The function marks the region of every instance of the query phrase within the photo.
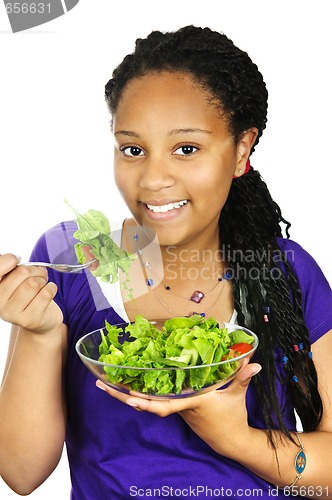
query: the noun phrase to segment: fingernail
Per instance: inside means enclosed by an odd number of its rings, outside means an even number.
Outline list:
[[[132,407],[134,408],[138,408],[138,406],[135,402],[131,401],[127,401],[127,404]]]
[[[22,261],[21,260],[21,256],[17,254],[14,254],[14,255],[18,262]]]
[[[106,390],[104,386],[101,382],[97,381],[96,384],[97,388],[98,388],[103,391],[107,391]]]

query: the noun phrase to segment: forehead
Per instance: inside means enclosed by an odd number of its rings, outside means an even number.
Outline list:
[[[192,77],[186,73],[178,73],[164,71],[150,73],[130,81],[124,89],[117,109],[113,117],[114,127],[123,126],[127,123],[135,124],[143,121],[156,121],[173,122],[174,126],[183,126],[183,120],[195,123],[213,122],[226,123],[221,110],[217,106],[210,93]]]
[[[183,90],[188,91],[196,92],[202,96],[208,96],[208,92],[204,88],[204,86],[197,81],[190,73],[173,71],[162,70],[160,71],[152,71],[138,77],[134,78],[128,82],[123,91],[121,101],[126,93],[127,97],[133,94],[150,92],[152,90],[165,92],[165,90],[173,89],[181,93]]]

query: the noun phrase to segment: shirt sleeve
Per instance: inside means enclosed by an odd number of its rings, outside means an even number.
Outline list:
[[[291,240],[284,239],[279,242],[282,249],[286,254],[287,258],[292,266],[299,281],[302,294],[302,304],[305,322],[309,331],[311,344],[313,343],[330,330],[332,329],[332,292],[331,287],[318,264],[313,257],[298,244]]]

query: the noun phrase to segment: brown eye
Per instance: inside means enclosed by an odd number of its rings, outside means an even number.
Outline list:
[[[140,148],[136,146],[124,146],[126,147],[120,148],[120,150],[123,154],[124,152],[124,155],[133,157],[136,156],[140,156],[144,154],[143,150]]]
[[[199,150],[198,149],[196,146],[188,144],[189,145],[184,145],[176,149],[175,154],[187,156],[192,154]]]

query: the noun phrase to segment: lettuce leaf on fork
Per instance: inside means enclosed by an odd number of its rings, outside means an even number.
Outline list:
[[[119,269],[126,274],[126,281],[122,283],[122,287],[128,290],[128,298],[132,298],[132,290],[128,286],[129,272],[132,261],[137,257],[135,254],[130,254],[118,246],[111,237],[111,230],[108,218],[102,212],[92,209],[82,214],[78,213],[65,199],[65,203],[72,209],[76,216],[76,221],[78,229],[73,236],[79,241],[75,245],[75,252],[79,263],[86,263],[86,256],[84,252],[84,247],[88,247],[89,251],[98,261],[99,265],[92,273],[95,277],[100,277],[102,281],[113,283],[119,279]]]

